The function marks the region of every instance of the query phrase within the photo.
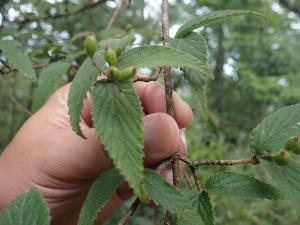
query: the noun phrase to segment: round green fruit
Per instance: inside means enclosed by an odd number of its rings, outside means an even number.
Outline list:
[[[93,57],[93,56],[96,51],[97,46],[97,42],[96,38],[94,34],[91,34],[87,35],[84,42],[85,48],[89,57]]]
[[[294,136],[289,139],[288,140],[285,145],[285,147],[287,150],[292,152],[296,154],[300,154],[300,137],[298,136]]]
[[[118,58],[116,53],[117,52],[110,48],[107,48],[105,52],[105,55],[106,59],[110,66],[116,66],[118,63]]]
[[[281,150],[280,152],[276,153],[273,157],[276,164],[280,166],[286,166],[291,160],[291,156],[289,152],[285,150]]]

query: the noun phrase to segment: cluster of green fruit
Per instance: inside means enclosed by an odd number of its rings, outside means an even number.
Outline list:
[[[124,69],[121,69],[117,68],[119,55],[122,53],[122,49],[119,48],[115,51],[114,49],[107,47],[105,50],[105,56],[106,60],[110,66],[107,75],[108,79],[110,79],[116,81],[120,81],[127,80],[135,76],[136,72],[136,68],[132,67],[128,67]],[[88,56],[92,58],[96,51],[97,47],[97,42],[96,38],[94,34],[90,34],[86,36],[84,44],[85,44],[85,48],[87,52]]]
[[[284,166],[288,164],[291,160],[291,156],[290,152],[294,153],[295,154],[300,154],[300,137],[298,136],[292,136],[285,144],[285,148],[282,150],[278,152],[273,155],[273,158],[276,164],[280,166]]]

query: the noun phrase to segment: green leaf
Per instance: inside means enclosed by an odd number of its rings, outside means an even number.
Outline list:
[[[206,41],[202,35],[198,34],[192,32],[184,38],[178,39],[170,39],[170,44],[174,47],[186,52],[198,58],[202,62],[206,63],[208,74],[200,74],[197,70],[191,69],[184,69],[184,77],[189,83],[194,101],[199,113],[201,118],[207,120],[208,115],[207,98],[207,84],[208,78],[212,78],[213,76],[209,70],[208,61],[208,47]]]
[[[192,206],[191,201],[182,193],[173,186],[167,182],[165,180],[163,177],[152,170],[148,169],[145,169],[145,187],[148,193],[150,198],[155,202],[160,205],[165,209],[170,211],[173,214],[185,221],[185,224],[189,224],[196,225],[203,224],[201,217],[198,216],[196,210]]]
[[[201,216],[206,225],[213,225],[214,223],[214,213],[213,206],[212,206],[210,198],[207,192],[202,192],[201,194],[197,193],[196,197],[194,200],[193,205],[195,204],[197,207],[198,214]]]
[[[156,67],[173,66],[177,66],[194,69],[204,74],[208,74],[207,68],[206,64],[195,57],[185,52],[175,48],[155,45],[151,46],[145,46],[134,48],[124,52],[120,57],[118,66],[121,68],[125,68],[130,66],[137,67]]]
[[[106,47],[109,47],[115,50],[118,48],[124,49],[135,40],[135,35],[134,37],[133,33],[122,38],[116,39],[108,39],[100,41],[98,44],[99,45],[101,49],[105,50]]]
[[[109,200],[120,184],[122,180],[122,177],[116,169],[110,169],[101,175],[92,185],[81,209],[78,225],[89,225],[93,224],[97,216],[97,215]]]
[[[191,202],[193,207],[196,208],[198,214],[202,219],[203,220],[205,225],[214,225],[214,212],[213,207],[210,200],[208,193],[206,192],[198,193],[200,192],[190,192],[186,194],[186,195]],[[187,222],[182,221],[182,218],[177,218],[177,225],[181,225],[179,224],[186,225],[190,225],[185,223]]]
[[[285,107],[271,114],[267,117],[252,131],[250,141],[251,149],[254,154],[259,155],[269,155],[274,152],[279,150],[284,147],[286,141],[292,136],[296,135],[300,135],[300,104],[296,104],[291,106]]]
[[[284,194],[271,185],[260,181],[252,177],[246,175],[229,172],[219,172],[210,177],[206,182],[205,186],[205,190],[210,193],[214,193],[215,194],[223,197],[246,198],[276,199],[282,199]]]
[[[80,32],[76,34],[71,38],[70,42],[73,44],[73,43],[78,41],[79,39],[82,43],[84,39],[88,34],[89,36],[90,32],[88,31],[82,31],[84,32]]]
[[[43,69],[39,77],[38,84],[37,88],[34,91],[33,98],[32,109],[34,112],[38,110],[48,99],[64,82],[63,76],[65,75],[70,65],[70,63],[59,61],[61,62],[56,62],[51,64],[47,67]]]
[[[177,39],[178,38],[182,38],[195,29],[217,22],[233,17],[237,16],[246,15],[252,15],[259,16],[265,18],[262,14],[253,11],[243,10],[222,10],[220,11],[213,11],[191,20],[186,22],[186,23],[179,28],[176,34]]]
[[[96,80],[100,72],[93,64],[91,59],[87,58],[83,63],[79,69],[72,83],[68,98],[69,112],[72,127],[75,132],[79,135],[84,138],[84,136],[80,127],[80,121],[81,111],[83,107],[83,101],[85,98],[88,91],[93,84]],[[105,62],[104,51],[98,51],[93,58],[98,65],[100,69]]]
[[[18,42],[11,40],[0,40],[0,48],[3,52],[9,64],[11,64],[13,68],[18,70],[20,73],[29,78],[33,81],[36,81],[36,74],[33,68],[32,64],[28,55],[24,53],[25,52],[21,50],[20,45]]]
[[[101,39],[103,39],[116,38],[121,36],[125,36],[127,33],[126,31],[117,27],[109,27],[111,28],[106,28],[101,30],[99,35]]]
[[[191,89],[195,107],[196,109],[196,114],[205,121],[209,120],[208,119],[208,110],[207,91],[207,87],[208,79],[204,77],[199,76],[199,73],[195,70],[186,69],[184,72],[184,76],[186,80],[187,80],[189,84]]]
[[[93,89],[92,96],[93,103],[92,108],[92,114],[95,128],[100,136],[101,142],[105,147],[110,157],[114,162],[116,166],[134,191],[136,195],[141,196],[141,192],[140,189],[143,178],[143,158],[144,154],[143,149],[143,130],[142,126],[143,112],[141,104],[130,81],[121,82],[116,84],[107,80],[103,80],[97,82]]]
[[[208,48],[207,43],[204,37],[200,34],[198,34],[194,32],[193,32],[183,38],[180,38],[170,39],[170,45],[175,48],[182,50],[197,58],[207,66],[207,71],[208,69]],[[209,74],[209,76],[212,76],[212,74]]]
[[[0,224],[3,225],[50,225],[50,212],[47,206],[47,204],[43,198],[42,194],[35,188],[31,188],[30,190],[20,195],[14,200],[4,209],[0,212]]]
[[[299,217],[300,217],[300,165],[297,161],[293,160],[286,166],[279,166],[277,165],[273,162],[262,160],[262,164],[264,168],[278,185],[281,190],[285,195],[287,199],[291,202],[295,209]]]

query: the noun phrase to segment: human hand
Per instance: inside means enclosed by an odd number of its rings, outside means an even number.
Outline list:
[[[70,83],[57,91],[39,111],[29,118],[0,157],[0,208],[6,205],[20,193],[25,191],[33,185],[41,190],[51,210],[53,224],[60,225],[74,225],[78,219],[79,212],[90,186],[101,173],[113,167],[113,163],[108,157],[92,124],[91,111],[91,100],[85,100],[82,115],[81,127],[87,139],[83,139],[74,133],[70,124],[67,101]],[[174,92],[175,120],[165,113],[166,109],[164,87],[156,82],[136,82],[134,85],[145,111],[144,122],[144,136],[145,166],[153,168],[161,161],[169,157],[178,149],[183,156],[186,152],[186,146],[179,133],[179,128],[185,128],[192,120],[193,115],[189,106]],[[97,224],[101,224],[117,210],[132,193],[126,184],[122,184],[102,211],[97,220]],[[171,170],[163,172],[166,179],[172,180]]]

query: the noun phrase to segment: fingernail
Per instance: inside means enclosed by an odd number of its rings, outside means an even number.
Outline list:
[[[164,174],[164,176],[167,182],[171,184],[173,184],[173,171],[170,169],[168,169]]]
[[[185,145],[186,146],[187,146],[186,139],[186,135],[185,134],[186,130],[187,129],[183,128],[179,130],[180,134],[180,137],[182,141]]]

